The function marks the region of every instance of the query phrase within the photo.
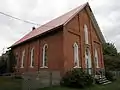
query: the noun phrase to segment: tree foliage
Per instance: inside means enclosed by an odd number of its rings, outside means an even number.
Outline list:
[[[0,66],[0,74],[6,73],[6,62],[2,56],[1,55]]]
[[[16,60],[14,55],[12,51],[13,50],[10,50],[8,55],[9,59],[9,68],[10,72],[15,72],[15,69],[14,68],[16,64]]]
[[[16,64],[15,56],[14,55],[12,51],[11,50],[7,51],[4,55],[3,53],[1,57],[0,55],[0,74],[9,73],[11,73],[15,71],[14,67]]]
[[[120,53],[118,53],[116,48],[114,44],[110,43],[105,43],[103,46],[103,52],[104,58],[105,66],[107,70],[120,70]]]

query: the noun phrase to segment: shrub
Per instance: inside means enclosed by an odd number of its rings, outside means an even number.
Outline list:
[[[116,79],[114,75],[111,73],[113,72],[107,71],[105,73],[106,78],[111,81],[115,81]]]
[[[62,78],[60,83],[62,87],[63,86],[64,86],[76,88],[83,88],[87,86],[89,86],[93,84],[93,77],[90,75],[86,73],[81,69],[75,69],[71,70],[67,72],[66,73]]]

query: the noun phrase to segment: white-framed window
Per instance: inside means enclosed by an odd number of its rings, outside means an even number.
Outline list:
[[[99,68],[99,63],[98,52],[96,48],[95,49],[95,56],[94,54],[95,64],[96,68]]]
[[[75,42],[73,46],[74,54],[74,68],[79,68],[80,67],[79,64],[79,47],[77,43]]]
[[[88,73],[91,74],[92,72],[91,68],[92,68],[91,53],[89,48],[85,48],[85,67]]]
[[[30,52],[30,67],[33,68],[34,66],[34,48],[32,48]]]
[[[42,67],[40,68],[48,68],[48,59],[47,52],[48,46],[49,45],[45,44],[42,49],[42,55],[43,53],[42,62]]]
[[[25,50],[23,50],[22,53],[21,65],[21,68],[24,68],[24,64],[25,58]]]
[[[85,23],[84,28],[85,40],[85,44],[89,44],[88,35],[88,28],[86,24]]]

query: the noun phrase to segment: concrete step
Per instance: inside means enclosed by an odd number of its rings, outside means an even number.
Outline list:
[[[113,82],[110,81],[106,79],[108,78],[105,77],[100,77],[102,78],[97,79],[98,84],[99,84],[105,85]]]
[[[103,81],[108,79],[105,78],[100,78],[102,79],[98,79],[98,81]]]
[[[98,79],[98,81],[104,81],[108,79],[105,78],[103,79]]]
[[[109,80],[106,80],[99,82],[100,84],[104,83],[109,82]]]
[[[106,85],[111,83],[113,82],[109,81],[104,83],[101,85]]]

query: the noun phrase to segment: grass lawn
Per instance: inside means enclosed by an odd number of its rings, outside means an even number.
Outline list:
[[[1,75],[0,80],[0,90],[21,90],[21,80],[19,79],[13,79],[9,77],[2,77]]]
[[[118,80],[110,84],[106,85],[95,85],[91,87],[83,89],[76,89],[63,87],[50,87],[39,89],[37,90],[120,90],[120,79],[118,79]]]
[[[110,84],[106,85],[95,85],[91,87],[83,89],[76,89],[64,87],[57,86],[59,87],[55,86],[57,87],[50,87],[38,89],[39,90],[120,90],[120,79],[118,79],[118,80]],[[13,79],[4,77],[0,77],[0,90],[22,90],[21,87],[22,87],[21,82],[23,80],[17,79]]]

